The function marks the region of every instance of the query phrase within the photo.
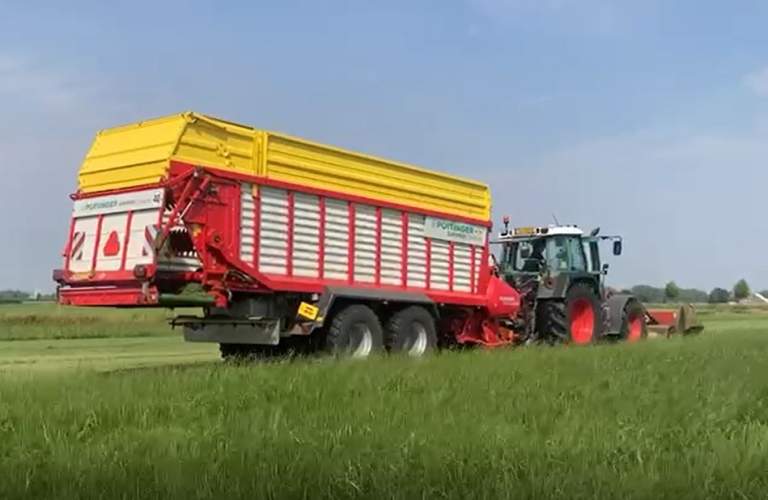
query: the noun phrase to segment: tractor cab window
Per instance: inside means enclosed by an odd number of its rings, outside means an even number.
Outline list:
[[[588,266],[588,271],[593,272],[598,272],[601,270],[599,254],[598,242],[594,239],[584,239],[582,243]]]
[[[518,253],[518,260],[516,263],[516,268],[524,272],[538,272],[542,263],[545,259],[545,253],[546,244],[544,240],[540,239],[520,243],[520,250]]]
[[[565,271],[569,270],[568,247],[567,238],[560,236],[548,238],[546,251],[547,255],[547,261],[549,269],[553,271]]]
[[[583,250],[581,238],[577,237],[572,237],[567,239],[569,248],[569,252],[571,259],[571,271],[579,271],[583,272],[587,270],[587,266],[585,256]]]
[[[505,248],[503,257],[504,263],[515,271],[528,272],[538,272],[542,262],[546,260],[546,241],[543,239],[529,240],[514,242]]]
[[[580,237],[566,236],[556,236],[548,239],[547,250],[547,262],[550,270],[558,272],[579,271],[583,272],[587,270],[587,264]]]

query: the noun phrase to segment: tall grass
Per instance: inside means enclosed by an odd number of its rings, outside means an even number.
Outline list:
[[[533,348],[514,351],[447,353],[424,360],[376,359],[364,362],[303,361],[241,367],[213,364],[120,371],[104,374],[77,371],[59,375],[12,374],[0,380],[0,498],[477,498],[763,498],[768,486],[768,321],[761,319],[762,329],[741,329],[739,322],[722,323],[723,336],[710,331],[699,337],[587,348]]]

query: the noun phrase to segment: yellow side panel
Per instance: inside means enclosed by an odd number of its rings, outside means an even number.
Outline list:
[[[458,177],[309,142],[280,134],[269,133],[267,145],[267,176],[273,179],[385,201],[468,217],[486,220],[490,219],[490,196],[488,186],[480,182]]]
[[[79,190],[87,192],[115,189],[159,181],[166,173],[168,160],[174,149],[185,122],[181,114],[170,117],[162,118],[120,127],[104,130],[98,133],[81,167],[79,175]]]

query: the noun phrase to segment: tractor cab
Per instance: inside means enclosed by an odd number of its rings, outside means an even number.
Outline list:
[[[598,236],[597,229],[586,235],[578,226],[555,226],[537,227],[529,226],[515,228],[511,230],[506,226],[498,241],[502,246],[499,265],[499,271],[508,281],[513,282],[539,275],[546,275],[551,279],[560,276],[566,275],[572,279],[583,279],[593,281],[597,284],[601,282],[601,277],[607,272],[607,266],[601,263],[599,241],[608,239],[613,240],[613,255],[620,255],[622,250],[622,238],[615,236]]]

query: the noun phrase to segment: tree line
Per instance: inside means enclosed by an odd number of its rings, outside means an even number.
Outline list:
[[[731,288],[716,287],[708,292],[700,289],[679,287],[674,281],[670,281],[663,287],[656,287],[648,285],[637,285],[626,291],[635,295],[643,302],[652,303],[675,302],[706,303],[727,303],[732,301],[739,302],[752,296],[752,291],[746,280],[740,279]],[[763,290],[761,294],[768,297],[768,290]]]
[[[19,303],[29,301],[50,301],[55,299],[55,294],[38,294],[40,293],[33,294],[19,290],[9,290],[0,290],[0,303]]]
[[[739,302],[751,296],[752,292],[747,280],[741,279],[730,288],[716,287],[708,292],[694,288],[681,288],[673,281],[668,282],[664,287],[656,287],[649,285],[637,285],[628,290],[622,290],[623,292],[630,293],[638,297],[640,301],[648,303],[681,302],[692,303],[727,303],[733,301]],[[16,303],[35,300],[40,301],[50,301],[55,299],[55,294],[32,294],[19,290],[0,290],[0,303]],[[762,290],[761,294],[768,298],[768,290]]]

